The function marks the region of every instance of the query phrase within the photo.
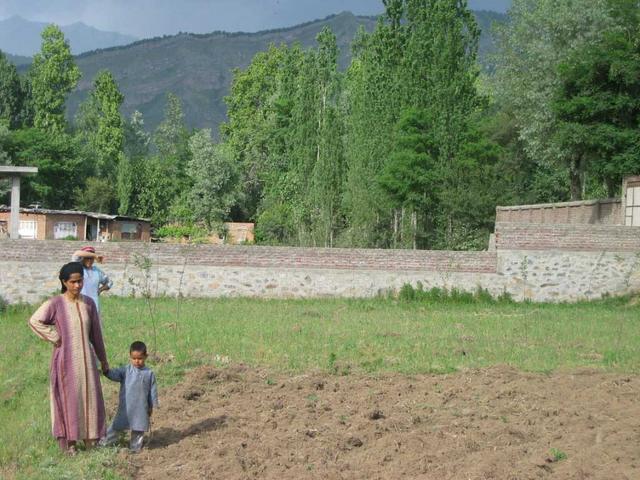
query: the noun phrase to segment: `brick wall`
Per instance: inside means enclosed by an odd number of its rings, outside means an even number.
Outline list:
[[[151,238],[151,227],[149,222],[122,220],[113,220],[108,222],[108,228],[111,240],[120,241],[137,241],[148,242]],[[122,240],[122,228],[124,223],[132,223],[137,225],[137,238],[133,239],[128,239]]]
[[[38,216],[45,218],[46,224],[46,239],[54,239],[54,229],[56,224],[60,222],[68,222],[76,224],[76,238],[83,241],[86,237],[86,225],[87,217],[84,215],[75,215],[47,214]],[[23,212],[21,216],[25,215]],[[39,234],[39,239],[41,238]]]
[[[559,224],[587,224],[618,225],[622,224],[622,203],[620,199],[606,199],[604,200],[593,200],[570,202],[504,207],[500,206],[496,208],[496,222]]]
[[[463,252],[359,249],[326,249],[279,247],[160,244],[136,242],[108,242],[104,243],[93,243],[97,252],[106,256],[106,262],[114,264],[134,264],[141,256],[148,257],[155,265],[188,265],[234,267],[318,268],[325,269],[404,271],[473,272],[491,273],[496,271],[496,252]],[[56,241],[22,241],[0,240],[0,261],[49,262],[57,261],[61,264],[70,260],[71,253],[88,242]]]
[[[496,223],[495,241],[497,250],[555,250],[581,252],[587,251],[596,252],[640,252],[640,227],[632,227],[608,225],[566,225]]]

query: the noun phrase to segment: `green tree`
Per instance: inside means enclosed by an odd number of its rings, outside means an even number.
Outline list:
[[[132,209],[132,205],[131,202],[133,197],[135,185],[135,171],[131,159],[124,154],[120,152],[117,169],[117,178],[116,191],[118,202],[118,213],[121,215],[128,215]]]
[[[127,157],[134,159],[142,159],[149,154],[150,136],[146,131],[144,127],[144,119],[142,113],[136,110],[132,114],[129,121],[124,123],[124,152]]]
[[[74,89],[81,75],[80,71],[73,59],[69,45],[59,27],[49,24],[41,33],[42,43],[40,52],[34,55],[33,62],[30,69],[31,100],[34,113],[33,123],[35,127],[43,129],[51,133],[59,133],[65,131],[66,124],[64,114],[67,95]]]
[[[204,129],[194,133],[189,141],[191,156],[188,167],[188,174],[191,179],[192,185],[188,194],[188,204],[192,213],[194,221],[205,223],[209,229],[213,229],[221,223],[229,219],[231,208],[236,204],[238,192],[237,186],[238,180],[238,173],[229,148],[221,144],[217,145],[212,142],[210,130]]]
[[[394,236],[397,242],[394,246],[412,247],[417,248],[420,242],[417,230],[418,212],[422,212],[420,220],[433,226],[433,217],[427,213],[435,211],[438,206],[439,191],[442,187],[439,172],[438,156],[439,152],[434,133],[433,122],[426,110],[407,109],[399,121],[396,147],[394,152],[379,174],[379,183],[400,213],[394,220]],[[405,234],[405,211],[412,213],[409,236]]]
[[[6,57],[2,51],[0,51],[0,121],[4,120],[12,128],[17,128],[20,123],[20,114],[23,108],[24,96],[22,89],[22,85],[16,68]]]
[[[91,171],[98,177],[115,182],[117,175],[117,170],[124,144],[124,122],[119,110],[124,99],[111,73],[106,70],[101,70],[94,79],[93,88],[85,102],[81,104],[76,120],[76,129],[84,146],[85,160],[90,166]]]
[[[383,168],[394,145],[397,123],[403,105],[402,74],[400,69],[407,33],[402,21],[404,10],[403,1],[386,1],[386,17],[380,18],[373,34],[368,34],[361,28],[353,44],[354,58],[345,78],[346,103],[345,134],[346,179],[343,202],[347,225],[343,241],[346,245],[362,247],[389,247],[394,245],[393,231],[397,214],[388,197],[378,182],[378,175]]]
[[[553,106],[555,95],[561,81],[558,66],[569,58],[573,52],[592,42],[613,25],[606,0],[514,0],[509,13],[510,21],[498,27],[496,33],[498,52],[494,60],[496,65],[495,90],[501,106],[512,114],[526,154],[544,169],[555,168],[565,168],[571,184],[567,186],[572,199],[582,198],[585,170],[578,154],[561,146],[555,133],[558,128],[558,118]]]
[[[403,85],[409,105],[425,110],[433,131],[433,139],[437,148],[437,165],[435,169],[441,186],[437,212],[430,215],[436,229],[434,243],[446,248],[455,248],[455,229],[461,223],[456,215],[458,196],[451,193],[465,189],[466,177],[459,174],[464,161],[461,152],[468,140],[469,120],[481,106],[476,84],[478,75],[477,55],[479,32],[475,19],[465,0],[408,0],[406,7],[407,24],[409,29],[403,61],[404,80]],[[417,224],[417,212],[412,212],[414,238],[425,227]]]
[[[120,108],[124,99],[112,74],[107,70],[100,70],[94,80],[94,88],[90,95],[94,99],[98,112],[97,130],[95,134],[95,147],[98,154],[96,169],[99,176],[110,179],[115,179],[118,166],[123,151],[124,133],[124,123],[120,112]]]
[[[354,47],[355,59],[347,75],[348,116],[346,121],[347,181],[345,196],[351,243],[358,244],[358,235],[365,246],[430,246],[419,239],[426,239],[448,248],[454,248],[455,206],[455,197],[445,193],[463,188],[465,179],[457,174],[462,157],[461,152],[468,137],[469,119],[481,106],[476,84],[478,75],[477,54],[479,30],[465,0],[390,0],[385,2],[386,13],[370,36],[361,31]],[[400,119],[403,113],[428,124],[433,148],[429,157],[435,159],[428,174],[431,182],[438,185],[437,212],[434,208],[427,216],[417,210],[417,199],[407,191],[400,197],[392,189],[393,177],[400,182],[416,158],[407,144],[405,128]],[[416,197],[424,195],[424,171],[420,170],[407,187],[417,188]],[[386,181],[379,182],[380,172],[385,172]]]
[[[113,214],[117,201],[112,183],[108,179],[102,178],[90,177],[86,179],[84,188],[77,188],[74,193],[75,199],[75,203],[74,207],[80,210],[93,212]]]
[[[129,121],[124,122],[124,142],[123,147],[124,153],[119,157],[117,185],[118,211],[121,215],[130,215],[135,212],[139,194],[144,184],[145,165],[149,154],[150,136],[144,129],[144,120],[142,114],[138,111],[134,111]]]
[[[151,219],[153,225],[162,225],[172,219],[172,212],[190,186],[186,170],[190,155],[188,144],[189,134],[185,123],[180,98],[170,93],[167,96],[164,121],[158,126],[151,139],[144,129],[144,123],[141,114],[134,112],[130,121],[125,124],[123,142],[124,154],[119,158],[118,195],[120,202],[119,211]]]
[[[175,179],[173,169],[161,158],[157,156],[147,157],[139,170],[139,175],[136,179],[136,202],[131,204],[130,210],[134,215],[150,219],[154,225],[163,225],[171,219],[169,214],[171,207],[180,195],[181,191]]]
[[[10,135],[8,127],[8,123],[5,119],[4,121],[0,121],[0,165],[10,165],[11,163],[8,151],[7,150],[7,143],[9,139]],[[11,181],[7,179],[0,179],[0,203],[9,203],[3,201],[2,198],[10,191],[11,187]]]
[[[243,219],[254,219],[264,208],[263,199],[268,205],[277,202],[279,178],[289,169],[293,160],[291,143],[292,127],[292,110],[295,104],[294,97],[298,75],[304,54],[297,45],[292,47],[270,45],[267,51],[258,53],[246,70],[235,70],[230,95],[226,97],[228,121],[220,127],[225,142],[231,150],[234,159],[241,171],[244,199],[240,214]]]
[[[318,49],[314,57],[315,61],[313,78],[317,84],[312,87],[317,94],[313,97],[316,103],[311,111],[315,112],[315,130],[310,140],[315,138],[314,157],[308,163],[312,166],[309,189],[311,220],[310,229],[314,244],[325,246],[333,246],[341,225],[341,198],[343,190],[344,160],[342,141],[343,121],[339,108],[340,78],[337,68],[338,50],[335,34],[326,26],[317,37]]]
[[[594,41],[575,50],[571,56],[558,67],[560,83],[554,105],[554,112],[558,119],[558,129],[554,138],[563,149],[570,152],[582,169],[606,187],[607,194],[612,197],[616,194],[625,175],[636,174],[640,171],[640,39],[640,6],[636,0],[613,0],[611,13],[616,26],[605,31]]]
[[[181,175],[184,174],[184,168],[189,158],[189,150],[188,145],[189,137],[189,133],[185,123],[181,100],[174,93],[168,93],[164,115],[164,119],[157,128],[153,137],[153,141],[159,155],[166,162],[173,163],[177,173]]]
[[[16,125],[30,128],[34,126],[35,109],[33,99],[31,76],[28,74],[20,76],[20,82],[23,99],[22,97],[21,107]]]
[[[14,164],[38,167],[38,175],[25,177],[21,191],[21,200],[22,204],[38,203],[47,208],[62,209],[71,208],[75,206],[74,194],[77,187],[81,185],[85,174],[77,152],[77,145],[72,136],[64,133],[49,133],[41,129],[31,128],[11,131],[5,145],[5,149]]]

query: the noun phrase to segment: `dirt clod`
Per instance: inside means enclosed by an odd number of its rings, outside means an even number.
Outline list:
[[[192,401],[198,400],[204,393],[205,392],[201,389],[197,388],[192,388],[183,393],[183,397],[185,400]]]
[[[351,437],[347,440],[346,445],[349,447],[361,447],[363,444],[362,440],[357,437]]]
[[[384,413],[380,410],[376,409],[377,410],[374,410],[368,414],[368,418],[371,420],[377,420],[385,418],[385,417]]]

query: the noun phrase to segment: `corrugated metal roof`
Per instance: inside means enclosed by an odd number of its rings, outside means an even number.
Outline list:
[[[42,208],[20,208],[20,213],[44,214],[67,215],[82,215],[96,219],[107,220],[126,220],[150,222],[150,219],[129,216],[115,215],[101,213],[71,210],[58,210]],[[5,212],[9,212],[11,208],[4,205],[0,205],[0,211]]]

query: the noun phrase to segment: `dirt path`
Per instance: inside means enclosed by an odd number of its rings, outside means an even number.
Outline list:
[[[550,375],[528,374],[504,367],[446,375],[407,376],[385,375],[377,378],[356,375],[336,376],[313,374],[292,377],[274,376],[267,372],[235,366],[223,369],[204,367],[192,372],[181,385],[161,392],[162,409],[158,411],[150,444],[142,454],[128,457],[132,475],[142,479],[379,479],[415,478],[440,480],[515,479],[640,479],[640,377],[588,372]]]

